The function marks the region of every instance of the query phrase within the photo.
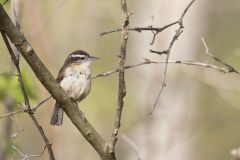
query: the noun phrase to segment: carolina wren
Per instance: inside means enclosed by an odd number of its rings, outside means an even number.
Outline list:
[[[92,56],[91,56],[86,52],[81,50],[77,50],[69,55],[66,59],[64,64],[59,73],[57,79],[58,82],[68,95],[70,99],[71,99],[76,103],[80,102],[81,101],[89,94],[91,87],[91,76],[90,65],[93,59],[94,60],[99,59],[99,58]],[[62,125],[64,112],[62,108],[60,108],[58,103],[56,103],[54,107],[53,112],[50,123],[52,125]]]

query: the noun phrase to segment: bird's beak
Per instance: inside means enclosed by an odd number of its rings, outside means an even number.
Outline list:
[[[96,60],[101,59],[99,57],[91,56],[90,57],[91,60]]]

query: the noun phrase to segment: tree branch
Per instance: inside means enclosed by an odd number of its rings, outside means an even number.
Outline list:
[[[168,64],[174,64],[187,65],[200,67],[205,68],[209,68],[215,70],[219,72],[226,73],[233,73],[240,74],[240,71],[235,68],[229,64],[223,63],[225,64],[224,66],[226,67],[223,67],[216,65],[208,63],[198,61],[184,60],[170,60],[169,59]],[[145,60],[136,64],[131,65],[127,65],[123,68],[126,70],[131,69],[142,66],[142,65],[155,64],[164,64],[167,62],[163,61],[155,61],[147,59],[143,59]],[[119,72],[119,68],[112,70],[101,73],[94,76],[92,76],[92,79],[100,78],[102,77],[106,77]],[[25,112],[25,109],[17,111],[8,113],[0,116],[0,118],[8,117],[19,113]],[[33,107],[32,106],[32,111],[36,111],[39,107],[52,97],[52,96],[49,97],[43,100]],[[216,58],[218,57],[213,57]]]
[[[179,26],[179,27],[176,31],[169,45],[167,50],[165,51],[156,51],[150,50],[151,52],[156,53],[162,55],[160,54],[165,53],[167,55],[166,58],[166,62],[164,70],[163,78],[161,84],[157,97],[151,110],[149,114],[151,115],[153,112],[158,102],[160,96],[163,90],[166,85],[166,77],[168,65],[169,58],[171,50],[174,44],[178,39],[179,37],[182,33],[184,28],[183,23],[183,19],[187,12],[191,6],[195,1],[196,0],[192,0],[185,9],[181,15],[179,20],[177,22]]]
[[[174,21],[176,22],[173,22],[162,27],[155,27],[151,26],[145,27],[131,27],[127,29],[130,31],[135,31],[141,33],[139,32],[146,31],[155,31],[157,33],[161,32],[166,29],[176,24],[178,24],[178,21]],[[122,30],[122,28],[118,28],[113,30],[100,33],[100,37],[101,36],[112,33],[117,32],[123,31]]]
[[[12,116],[19,113],[27,112],[27,111],[26,107],[27,108],[24,104],[24,106],[22,105],[18,105],[22,108],[18,111],[12,112],[10,112],[1,116],[0,115],[0,119],[6,117]],[[53,97],[51,96],[49,97],[48,97],[43,100],[33,107],[32,106],[31,111],[35,112],[37,109],[51,98]]]
[[[228,64],[227,64],[228,66],[223,67],[216,65],[203,62],[196,61],[178,60],[169,60],[168,62],[169,64],[173,64],[188,65],[201,67],[205,68],[209,68],[223,73],[233,73],[240,74],[240,71],[239,71],[232,66]],[[155,61],[147,59],[143,60],[145,61],[132,65],[126,65],[124,69],[130,69],[138,67],[143,65],[152,64],[166,64],[166,61]],[[117,69],[116,69],[109,71],[98,74],[92,77],[93,79],[103,77],[109,76],[115,73],[119,72],[119,68]],[[234,70],[230,69],[233,68],[234,68]],[[228,67],[229,65],[230,67],[230,68]]]
[[[12,116],[16,114],[24,112],[22,110],[18,110],[20,111],[10,112],[8,113],[0,116],[0,118],[3,118]]]
[[[39,58],[36,53],[28,42],[23,34],[18,30],[9,17],[1,5],[0,8],[0,27],[3,32],[8,36],[12,43],[13,43],[32,69],[36,76],[53,97],[61,106],[65,112],[72,122],[85,138],[95,149],[99,155],[103,159],[108,159],[108,155],[106,151],[107,144],[105,141],[92,126],[86,119],[75,103],[70,100],[67,95],[58,83]]]
[[[21,151],[20,152],[20,148],[19,150],[16,146],[12,145],[12,148],[19,154],[20,154],[23,159],[21,160],[30,160],[31,157],[41,157],[45,151],[46,147],[46,145],[44,148],[42,152],[38,155],[34,154],[30,155],[26,154]]]
[[[18,74],[18,79],[19,83],[22,93],[25,103],[25,107],[26,105],[27,109],[26,111],[34,123],[38,130],[45,143],[48,150],[50,160],[55,160],[55,159],[52,148],[51,147],[51,143],[50,145],[49,141],[42,128],[39,124],[35,116],[34,116],[30,106],[29,100],[24,84],[20,68],[19,63],[19,58],[16,57],[14,53],[6,36],[4,32],[2,31],[1,33],[4,41],[11,56],[13,62],[17,70]]]
[[[129,16],[127,8],[127,4],[126,0],[120,0],[121,4],[122,20],[122,26],[121,43],[119,59],[119,79],[118,94],[118,98],[115,116],[114,125],[111,138],[109,142],[109,152],[113,155],[111,156],[115,157],[115,146],[118,138],[118,134],[121,123],[121,121],[122,111],[124,106],[124,102],[123,100],[126,94],[125,75],[125,66],[126,52],[128,37],[128,30],[129,20]]]
[[[218,58],[214,56],[209,51],[209,49],[203,37],[201,39],[203,44],[205,48],[205,52],[207,56],[208,56],[217,62],[225,66],[227,69],[228,70],[232,72],[238,73],[239,75],[240,72],[232,66],[224,62]]]
[[[159,33],[168,28],[174,25],[178,24],[178,26],[179,26],[174,35],[169,45],[167,50],[161,51],[157,51],[150,49],[150,52],[153,53],[160,54],[158,55],[166,54],[166,63],[165,65],[163,77],[160,89],[159,90],[157,97],[151,110],[149,114],[152,114],[156,106],[163,89],[166,85],[166,79],[167,69],[170,53],[173,46],[175,42],[176,42],[183,31],[184,28],[183,24],[183,20],[187,12],[192,5],[196,0],[191,0],[191,1],[184,10],[181,15],[178,21],[175,21],[169,24],[164,26],[165,27],[158,28],[150,26],[148,27],[137,27],[129,28],[128,30],[140,32],[143,31],[150,31],[153,33],[153,37],[151,43],[150,43],[151,45],[154,44],[156,37]],[[107,34],[120,31],[123,30],[118,28],[118,29],[113,30],[101,33],[100,36]]]

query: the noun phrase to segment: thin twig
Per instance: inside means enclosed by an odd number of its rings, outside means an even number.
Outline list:
[[[151,49],[149,50],[151,53],[155,53],[159,55],[167,54],[168,51],[167,50],[161,51],[156,51]]]
[[[196,0],[192,0],[185,9],[181,15],[179,20],[178,21],[179,27],[176,31],[171,41],[167,50],[165,51],[163,51],[167,54],[166,58],[166,62],[164,70],[163,78],[161,84],[157,97],[151,110],[149,114],[151,115],[153,112],[158,102],[160,96],[163,90],[166,85],[166,79],[168,64],[170,53],[173,46],[175,42],[176,42],[183,31],[184,28],[183,23],[183,19],[187,12],[191,6],[195,1]],[[160,51],[159,53],[164,53]]]
[[[183,25],[183,19],[189,9],[195,1],[196,0],[192,0],[185,9],[182,14],[179,20],[180,24]],[[183,26],[182,25],[182,27],[183,27]]]
[[[171,50],[174,44],[177,40],[183,31],[184,27],[183,24],[183,20],[187,12],[192,5],[195,1],[196,0],[192,0],[184,10],[181,15],[178,21],[173,22],[161,28],[155,28],[151,26],[147,27],[138,27],[128,28],[128,30],[137,31],[137,32],[146,31],[150,31],[153,33],[153,37],[151,43],[150,43],[151,45],[155,43],[154,42],[158,33],[159,33],[165,29],[170,27],[176,24],[180,25],[179,26],[174,35],[169,45],[167,50],[161,51],[157,51],[150,49],[150,52],[155,53],[160,55],[164,54],[168,55],[166,57],[166,62],[164,70],[164,73],[160,89],[159,90],[157,97],[153,106],[149,114],[152,114],[156,106],[163,89],[166,85],[166,78],[168,62]],[[110,31],[101,33],[101,36],[107,34],[115,32],[121,31],[121,29],[116,29]]]
[[[179,28],[176,32],[172,39],[168,48],[166,51],[158,51],[160,52],[156,51],[150,50],[152,53],[156,53],[160,55],[162,54],[166,54],[167,55],[166,58],[166,63],[165,65],[163,77],[160,89],[159,90],[157,97],[151,110],[149,114],[151,115],[153,112],[156,106],[160,96],[163,90],[166,85],[166,79],[168,64],[170,53],[173,45],[181,34],[182,32],[182,27],[179,27]]]
[[[171,64],[176,64],[189,65],[201,67],[205,68],[209,68],[223,73],[235,73],[240,74],[240,72],[239,71],[235,69],[236,70],[231,70],[227,67],[222,67],[212,64],[197,61],[193,61],[173,60],[169,60],[168,63]],[[143,65],[152,64],[166,64],[166,61],[154,61],[147,59],[143,60],[145,61],[132,65],[126,65],[124,69],[130,69],[138,67]],[[119,72],[119,69],[116,69],[109,71],[98,74],[92,77],[92,79],[103,77],[109,76],[115,73]]]
[[[34,154],[30,155],[26,154],[21,151],[20,152],[20,148],[19,150],[16,146],[12,145],[12,147],[15,151],[21,155],[23,159],[21,160],[31,160],[28,158],[35,157],[41,157],[45,151],[46,149],[46,145],[43,150],[40,154],[36,155]]]
[[[129,16],[127,8],[127,4],[126,0],[121,0],[122,19],[122,30],[121,41],[120,54],[119,59],[120,57],[119,64],[119,82],[118,95],[118,99],[115,116],[114,125],[110,142],[111,152],[114,153],[115,146],[117,141],[118,134],[121,123],[121,121],[122,111],[124,106],[124,102],[123,100],[126,94],[125,75],[125,69],[126,50],[128,38],[128,30],[129,20]]]
[[[20,134],[20,133],[24,132],[24,129],[21,128],[21,130],[17,123],[13,117],[10,117],[11,120],[12,120],[13,123],[14,123],[16,130],[15,132],[11,134],[11,138],[14,140],[14,139],[16,139],[16,137],[18,136],[18,134]],[[14,142],[14,141],[13,141]],[[13,144],[14,144],[14,143]]]
[[[15,115],[16,114],[26,112],[28,111],[25,105],[24,104],[22,104],[18,106],[21,106],[21,109],[18,111],[8,113],[0,116],[0,119],[3,118]],[[36,110],[40,107],[46,102],[53,97],[51,96],[48,97],[41,101],[36,105],[31,108],[32,111],[36,112]]]
[[[15,127],[16,132],[15,130],[15,132],[11,134],[12,142],[10,145],[11,145],[11,146],[16,144],[16,141],[15,141],[18,135],[24,131],[24,129],[20,129],[19,125],[18,124],[14,118],[13,117],[9,117],[13,123]],[[12,157],[11,159],[14,160],[15,158],[16,152],[14,151],[13,150]]]
[[[20,111],[11,112],[0,116],[0,118],[4,118],[7,117],[12,116],[19,113],[23,113],[23,111],[22,110],[18,110]]]
[[[42,105],[50,99],[53,97],[51,96],[50,96],[46,98],[37,104],[36,106],[32,107],[32,111],[35,111]]]
[[[205,51],[206,55],[213,59],[220,64],[224,65],[227,69],[228,70],[230,71],[228,72],[234,72],[239,74],[240,72],[232,66],[228,64],[225,62],[224,62],[218,58],[214,56],[209,51],[209,49],[203,37],[201,37],[202,42],[205,48]]]
[[[10,55],[11,55],[12,60],[16,68],[18,73],[18,77],[19,83],[22,93],[24,100],[25,105],[27,108],[27,110],[26,111],[31,118],[37,128],[45,143],[47,147],[49,155],[50,160],[55,160],[54,155],[52,150],[51,145],[42,128],[39,124],[36,118],[33,114],[33,111],[31,109],[27,93],[25,88],[19,64],[19,59],[17,59],[13,51],[7,38],[7,37],[3,31],[1,31],[2,36],[5,43],[5,45],[6,45]]]
[[[176,22],[173,22],[162,27],[155,27],[151,26],[145,27],[131,27],[127,29],[130,31],[135,31],[141,33],[139,32],[146,31],[154,31],[159,33],[160,32],[161,32],[166,29],[176,24],[178,24],[178,21],[174,21]],[[113,30],[100,33],[100,37],[101,36],[112,33],[117,32],[123,31],[122,30],[121,28],[118,28]]]

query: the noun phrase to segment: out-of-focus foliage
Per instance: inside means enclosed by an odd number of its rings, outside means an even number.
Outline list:
[[[16,106],[18,105],[22,103],[23,103],[23,98],[20,86],[18,80],[18,76],[15,74],[8,73],[5,75],[1,75],[0,78],[0,102],[5,106],[1,108],[5,108],[6,112],[13,112],[14,110],[18,110],[20,109]],[[0,133],[0,142],[4,142],[0,144],[0,158],[4,158],[2,157],[1,156],[2,152],[7,152],[8,158],[14,155],[15,150],[12,147],[12,145],[17,145],[15,141],[14,143],[15,136],[14,138],[14,134],[17,135],[18,133],[18,125],[13,118],[8,118],[8,117],[2,122],[6,122],[1,126],[1,130],[9,130],[11,135],[7,135],[5,134],[10,134],[5,131],[2,133]],[[32,100],[36,100],[37,98],[37,94],[36,90],[33,89],[36,88],[34,84],[31,75],[30,77],[28,73],[24,67],[21,71],[25,89],[26,89],[28,97]],[[17,130],[16,132],[12,134],[11,132],[13,128],[14,124]]]
[[[11,97],[14,102],[15,106],[20,103],[23,102],[23,97],[22,95],[20,85],[19,87],[18,76],[16,75],[3,75],[5,76],[0,76],[0,100],[2,100],[6,97]],[[23,69],[21,70],[24,83],[25,86],[24,86],[26,90],[29,97],[29,98],[34,99],[38,98],[37,97],[37,91],[36,93],[34,89],[33,91],[34,85],[33,81],[31,77],[32,76],[28,76],[26,70]]]
[[[152,116],[147,115],[155,100],[162,76],[163,65],[148,65],[126,71],[126,79],[127,95],[124,99],[125,103],[119,141],[116,148],[118,159],[131,160],[136,158],[134,151],[121,137],[122,133],[128,135],[137,146],[144,159],[159,160],[173,160],[177,159],[192,160],[212,159],[225,160],[233,159],[229,153],[231,149],[240,145],[239,138],[240,133],[239,124],[240,111],[239,90],[239,76],[232,74],[224,74],[212,70],[190,66],[169,65],[167,75],[167,85]],[[22,0],[24,4],[21,22],[22,32],[26,35],[28,40],[51,72],[56,76],[68,54],[77,49],[82,49],[101,58],[92,65],[92,75],[117,68],[120,43],[120,32],[100,37],[101,32],[120,27],[121,14],[119,1],[108,0],[72,1],[68,0],[62,1],[57,0],[43,1]],[[195,60],[203,62],[215,63],[204,54],[204,47],[199,38],[204,37],[212,54],[237,68],[239,67],[240,37],[239,27],[240,0],[197,0],[184,18],[185,29],[178,41],[174,44],[170,58],[176,60]],[[105,139],[110,139],[117,98],[118,79],[116,74],[108,77],[94,79],[89,96],[78,105],[88,119]],[[35,113],[38,119],[53,145],[54,152],[58,160],[73,159],[97,159],[97,154],[78,132],[65,115],[63,127],[49,127],[49,119],[54,101],[50,100]],[[160,27],[178,19],[184,9],[190,0],[154,0],[150,1],[130,0],[128,4],[129,11],[135,11],[130,20],[130,26],[149,26]],[[175,30],[170,29],[158,35],[154,46],[149,45],[152,38],[152,33],[146,32],[130,32],[127,53],[127,64],[135,64],[145,58],[160,60],[164,57],[148,53],[149,49],[164,50]],[[16,116],[17,122],[25,131],[16,138],[17,144],[27,153],[39,153],[43,147],[42,141],[31,122],[24,113]],[[29,71],[27,64],[22,63],[23,74],[28,94],[33,98],[37,97],[38,102],[49,95],[38,81],[33,73]],[[15,98],[18,104],[23,101],[17,81],[17,77],[8,77],[0,76],[0,94],[2,99],[6,94]],[[9,69],[8,54],[4,45],[0,43],[1,56],[0,63],[1,71]],[[5,7],[9,13],[11,4],[7,3]],[[47,159],[47,152],[39,159]],[[0,103],[0,109],[4,107]],[[0,120],[0,125],[4,122]]]
[[[13,98],[16,102],[17,103],[21,102],[22,100],[21,90],[20,90],[18,82],[17,77],[13,76],[1,76],[0,81],[0,99],[3,99],[7,96],[9,96]]]

